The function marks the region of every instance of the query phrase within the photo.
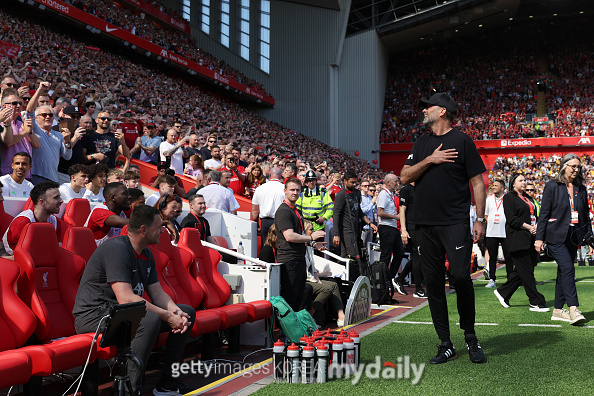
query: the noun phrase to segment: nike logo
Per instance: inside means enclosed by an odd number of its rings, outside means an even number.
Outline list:
[[[109,27],[107,24],[105,29],[107,33],[108,32],[111,32],[119,29],[117,28],[109,28]]]
[[[461,245],[463,246],[456,246],[455,249],[457,250],[461,249],[466,245]]]
[[[136,272],[138,270],[134,269],[133,268],[132,272]]]

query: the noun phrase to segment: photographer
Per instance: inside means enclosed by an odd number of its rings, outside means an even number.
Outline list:
[[[589,212],[587,190],[583,184],[584,178],[581,173],[582,165],[579,157],[572,153],[563,156],[557,176],[546,184],[544,188],[536,235],[535,248],[538,253],[544,252],[544,245],[546,241],[549,254],[554,258],[558,265],[555,293],[554,309],[551,319],[568,322],[573,325],[584,323],[586,319],[577,308],[579,304],[577,294],[574,263],[577,251],[577,246],[581,244],[587,234],[592,232],[592,228],[589,218]],[[566,303],[569,308],[569,312],[563,308]]]

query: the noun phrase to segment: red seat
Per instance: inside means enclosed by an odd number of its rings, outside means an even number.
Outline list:
[[[31,199],[32,198],[28,198],[22,211],[28,210],[29,209],[33,210],[34,209],[34,205]]]
[[[2,237],[10,225],[14,217],[4,211],[4,202],[0,200],[0,235],[2,235]]]
[[[158,276],[163,288],[176,303],[185,304],[190,306],[196,309],[196,320],[192,328],[191,336],[193,337],[217,331],[221,328],[221,316],[217,310],[204,310],[198,309],[204,297],[204,291],[195,281],[190,274],[190,268],[194,263],[194,258],[192,254],[185,250],[179,249],[171,244],[170,239],[169,232],[163,228],[161,234],[159,244],[150,246],[155,258]],[[244,316],[243,313],[236,314],[239,321]]]
[[[85,265],[85,259],[58,246],[55,229],[48,223],[29,223],[24,229],[15,250],[15,262],[20,266],[22,275],[17,282],[19,296],[32,311],[37,320],[35,335],[43,344],[26,351],[32,357],[33,367],[32,374],[45,376],[85,364],[90,348],[93,334],[84,334],[76,335],[72,312],[81,275]],[[97,357],[104,358],[113,356],[114,348],[103,349],[95,347],[91,355],[91,362]]]
[[[189,251],[193,254],[197,264],[191,267],[191,272],[199,284],[203,285],[206,291],[206,297],[202,304],[206,308],[221,307],[228,299],[231,293],[231,289],[228,283],[218,271],[217,267],[221,257],[219,253],[212,249],[208,249],[203,246],[200,240],[198,230],[190,228],[185,228],[181,230],[178,246]],[[269,301],[263,300],[248,303],[228,305],[222,307],[244,307],[248,314],[247,321],[251,322],[262,319],[269,318],[272,314],[272,307]]]
[[[85,263],[90,259],[97,247],[93,233],[88,227],[80,226],[74,226],[68,228],[65,233],[62,247],[67,250],[80,256],[84,259]]]
[[[32,334],[35,328],[36,320],[34,315],[16,295],[14,285],[20,273],[18,265],[8,259],[0,259],[0,331],[1,335],[0,340],[0,389],[14,385],[26,383],[32,375],[32,359],[26,352],[14,349],[23,345]]]
[[[87,199],[81,198],[76,198],[70,200],[67,204],[63,216],[63,220],[71,226],[83,227],[91,211],[90,203]]]

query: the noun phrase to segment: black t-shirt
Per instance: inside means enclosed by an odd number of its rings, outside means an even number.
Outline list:
[[[125,282],[131,284],[134,294],[142,296],[149,285],[157,283],[158,279],[153,256],[149,248],[144,249],[140,255],[136,254],[127,235],[115,237],[104,242],[94,252],[84,270],[79,286],[73,311],[74,316],[92,315],[94,317],[102,317],[108,313],[111,306],[118,303],[114,292],[110,284],[114,282]]]
[[[404,206],[406,207],[405,212],[406,222],[406,226],[407,230],[413,230],[415,229],[413,221],[414,195],[415,190],[413,186],[409,184],[405,186],[400,190],[399,197],[399,204],[401,207]]]
[[[282,232],[284,230],[291,229],[298,234],[303,234],[303,230],[302,219],[298,218],[296,212],[284,202],[283,202],[276,211],[275,218],[275,226],[278,243],[277,256],[277,263],[284,263],[290,261],[305,261],[306,247],[304,243],[295,243],[287,242]]]
[[[100,162],[107,164],[106,165],[111,169],[115,168],[115,161],[118,155],[118,150],[120,143],[113,133],[109,132],[105,134],[100,134],[95,132],[93,136],[83,138],[83,144],[87,151],[87,155],[98,153],[106,154],[106,158]]]
[[[270,246],[265,244],[266,245],[263,245],[260,251],[259,258],[261,260],[270,263],[275,263],[276,261],[275,253],[275,249]]]
[[[65,160],[64,158],[60,157],[58,168],[59,172],[67,174],[69,166],[76,164],[81,164],[85,163],[85,156],[83,155],[83,151],[85,136],[83,138],[77,141],[73,147],[72,145],[72,156],[70,160]],[[58,125],[54,125],[51,129],[60,133]],[[71,139],[74,135],[74,133],[71,133]]]
[[[454,162],[429,166],[415,182],[415,204],[413,210],[413,217],[416,225],[448,225],[468,223],[471,199],[469,180],[473,177],[487,171],[472,139],[464,133],[454,128],[444,135],[439,136],[429,133],[422,135],[415,143],[405,165],[415,165],[431,155],[439,145],[443,144],[441,150],[456,149],[458,155]]]
[[[200,151],[203,161],[205,161],[212,158],[211,151],[208,147],[205,146],[201,148]]]
[[[199,217],[190,212],[182,221],[180,225],[181,229],[186,228],[196,228],[200,233],[200,240],[206,240],[206,238],[211,236],[211,233],[209,223],[207,219],[203,217]]]
[[[200,148],[196,149],[188,146],[187,148],[186,146],[186,150],[188,154],[188,158],[193,155],[200,155],[202,158],[201,150]]]

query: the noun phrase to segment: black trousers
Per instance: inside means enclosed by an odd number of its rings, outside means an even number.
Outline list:
[[[266,240],[270,228],[274,223],[274,218],[264,217],[266,218],[260,218],[261,239],[261,247],[263,246]]]
[[[304,291],[306,282],[306,264],[305,259],[303,260],[289,261],[284,263],[284,264],[281,268],[281,295],[291,307],[296,312],[300,310],[302,304]]]
[[[422,289],[422,284],[423,278],[422,269],[418,252],[418,245],[416,233],[416,230],[412,229],[413,230],[408,230],[409,236],[408,243],[405,250],[411,252],[410,259],[398,276],[398,279],[401,283],[407,275],[412,272],[416,289],[417,290]]]
[[[513,260],[509,254],[507,249],[506,238],[486,237],[486,245],[489,255],[489,278],[495,281],[496,279],[496,268],[497,264],[498,248],[500,244],[501,244],[505,260],[507,277],[509,278],[513,270]]]
[[[404,251],[404,247],[402,243],[400,231],[395,227],[384,225],[379,225],[378,229],[381,253],[380,256],[380,261],[389,265],[391,278],[393,278],[397,275],[402,259],[405,255]]]
[[[474,334],[475,312],[475,301],[474,290],[470,272],[470,262],[473,242],[471,238],[469,222],[462,224],[439,226],[416,226],[416,231],[422,268],[427,288],[427,293],[430,310],[435,329],[441,342],[450,342],[450,333],[447,302],[445,292],[445,254],[448,258],[450,282],[456,288],[457,307],[460,318],[460,327],[464,330],[464,334]]]
[[[508,276],[507,282],[497,289],[504,299],[510,299],[513,294],[521,284],[523,286],[530,304],[535,305],[546,305],[546,298],[537,290],[534,275],[534,262],[535,256],[532,254],[534,249],[532,248],[511,253],[511,260],[513,263],[513,271]]]
[[[135,336],[131,344],[132,351],[136,353],[141,360],[143,365],[142,367],[136,367],[130,360],[128,364],[128,373],[133,387],[135,391],[142,389],[144,373],[150,353],[156,341],[158,335],[162,332],[169,332],[166,343],[161,372],[162,378],[167,380],[171,380],[172,370],[172,364],[177,363],[181,363],[185,347],[191,332],[191,328],[187,329],[183,334],[171,332],[171,327],[165,322],[161,318],[157,313],[147,310],[146,314],[141,320]],[[79,333],[95,332],[101,318],[97,315],[92,318],[80,317],[75,318],[75,330]],[[196,312],[191,306],[182,304],[176,304],[179,308],[190,316],[190,321],[194,324]]]

